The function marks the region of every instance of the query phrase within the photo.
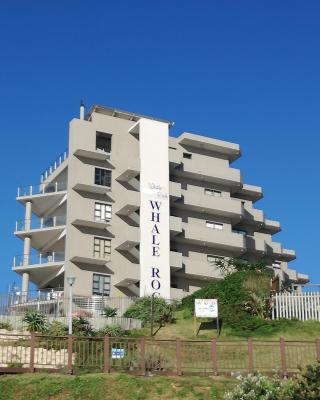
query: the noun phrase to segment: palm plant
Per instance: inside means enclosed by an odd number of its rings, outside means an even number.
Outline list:
[[[33,312],[27,312],[24,317],[23,320],[27,325],[27,327],[28,331],[33,332],[43,333],[44,332],[48,329],[48,323],[46,315],[42,313],[35,311],[31,311]]]

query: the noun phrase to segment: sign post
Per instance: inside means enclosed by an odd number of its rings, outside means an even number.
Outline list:
[[[195,299],[194,325],[195,336],[197,336],[198,332],[197,325],[197,318],[212,318],[217,320],[217,330],[219,335],[219,328],[218,307],[218,300],[216,299]]]

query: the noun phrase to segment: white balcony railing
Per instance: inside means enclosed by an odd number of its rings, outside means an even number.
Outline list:
[[[47,169],[42,172],[41,177],[41,183],[45,181],[67,158],[68,156],[68,149],[67,149],[57,157]]]
[[[39,253],[35,254],[23,255],[14,256],[13,263],[13,268],[22,267],[22,266],[39,265],[47,264],[51,263],[55,263],[64,261],[65,257],[65,256],[64,252],[46,252],[44,253]]]
[[[26,220],[22,220],[16,221],[16,232],[21,231],[22,231],[51,228],[62,226],[66,225],[66,216],[64,215],[62,216],[53,216],[37,219]]]
[[[62,182],[51,182],[46,184],[44,183],[33,185],[26,186],[22,186],[18,187],[17,196],[18,197],[30,196],[35,195],[48,194],[57,192],[61,191],[65,191],[67,187],[67,183],[64,181],[60,181]]]

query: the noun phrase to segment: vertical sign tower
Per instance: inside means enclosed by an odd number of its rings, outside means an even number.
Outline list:
[[[140,144],[140,262],[140,296],[151,295],[155,293],[164,298],[170,299],[170,231],[169,220],[170,216],[169,195],[169,152],[168,147],[169,127],[168,123],[141,118],[138,123],[138,128]]]

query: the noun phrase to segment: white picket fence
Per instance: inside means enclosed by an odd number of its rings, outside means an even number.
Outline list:
[[[292,318],[296,318],[303,321],[310,320],[315,320],[320,321],[320,292],[306,292],[297,294],[293,293],[278,293],[273,296],[272,307],[272,319],[286,318],[290,319]]]

